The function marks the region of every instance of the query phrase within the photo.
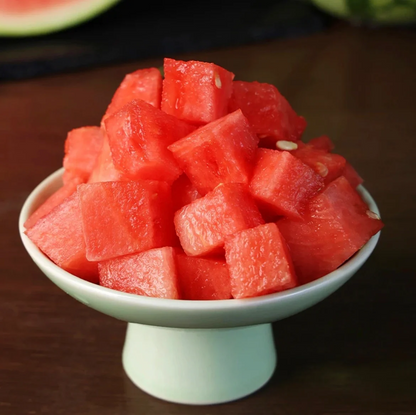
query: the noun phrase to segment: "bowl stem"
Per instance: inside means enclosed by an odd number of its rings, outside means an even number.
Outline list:
[[[271,324],[225,329],[184,329],[160,327],[129,323],[123,353],[123,365],[127,374],[134,384],[149,394],[161,399],[178,403],[199,405],[214,404],[232,401],[247,396],[262,387],[272,376],[276,366],[277,358],[273,338]]]

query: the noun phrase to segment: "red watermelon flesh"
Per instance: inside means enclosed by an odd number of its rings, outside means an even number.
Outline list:
[[[313,169],[318,174],[322,176],[326,185],[342,175],[346,164],[345,158],[337,154],[329,153],[325,151],[314,149],[313,147],[306,145],[306,146],[291,152],[291,154],[300,159],[304,163]]]
[[[229,104],[229,110],[230,112],[240,109],[247,118],[260,138],[263,145],[274,147],[277,141],[281,140],[292,141],[300,140],[303,133],[306,127],[306,122],[304,118],[297,115],[288,102],[280,93],[274,85],[256,82],[233,81],[233,92]]]
[[[320,189],[323,188],[323,178],[317,174],[309,167],[286,151],[281,151],[265,149],[259,149],[257,155],[257,159],[253,176],[250,186],[250,191],[258,203],[259,207],[263,208],[267,212],[271,212],[276,214],[295,218],[299,218],[308,200],[317,194]]]
[[[193,131],[196,128],[156,108],[142,100],[135,100],[124,106],[121,110],[109,117],[103,122],[108,136],[112,159],[116,168],[123,172],[133,180],[147,179],[156,180],[163,180],[171,183],[179,177],[182,171],[177,164],[167,146],[178,140]]]
[[[141,253],[123,256],[98,263],[99,273],[99,281],[102,286],[120,291],[145,296],[172,299],[179,299],[178,281],[175,260],[175,253],[173,247],[161,247],[163,248],[152,249]]]
[[[244,230],[235,234],[226,241],[225,245],[226,259],[229,269],[231,281],[231,293],[234,298],[240,298],[253,297],[281,291],[295,287],[297,285],[297,281],[292,262],[288,249],[284,240],[275,223],[269,223],[252,228]]]
[[[102,182],[113,181],[126,181],[130,180],[126,175],[126,174],[117,169],[114,164],[112,159],[111,152],[107,135],[105,133],[103,145],[99,154],[96,160],[95,165],[93,169],[89,178],[88,183]]]
[[[53,262],[66,271],[81,278],[91,282],[98,282],[98,274],[97,263],[88,261],[86,257],[86,247],[84,241],[81,214],[79,207],[79,201],[77,193],[75,192],[52,210],[45,216],[36,222],[34,226],[29,229],[25,232],[27,235]]]
[[[335,148],[335,146],[331,139],[327,136],[323,135],[321,136],[313,139],[308,142],[308,145],[314,148],[315,149],[330,152]]]
[[[306,146],[312,148],[316,150],[320,150],[328,153],[332,151],[335,147],[335,146],[328,136],[323,135],[314,139],[310,140]],[[356,188],[359,185],[363,183],[363,179],[359,175],[358,173],[347,160],[341,174],[348,180],[352,187]],[[332,170],[330,179],[325,181],[328,183],[335,175],[334,172],[338,175],[344,160],[338,158],[341,156],[335,155],[335,161],[333,156],[331,156],[332,161],[329,164]],[[325,169],[317,167],[314,169],[317,171],[325,172]],[[328,166],[328,163],[325,162],[325,165]],[[304,145],[298,148],[305,147]]]
[[[92,172],[104,142],[104,132],[100,127],[91,126],[75,129],[69,132],[65,144],[65,156],[63,162],[64,170],[63,179],[64,185],[75,178],[80,180],[82,182],[87,182]]]
[[[124,255],[136,253],[155,248],[172,245],[174,238],[172,202],[170,188],[167,183],[155,181],[121,181],[113,182],[83,184],[78,186],[86,246],[87,258],[92,261],[101,261]]]
[[[33,212],[30,216],[26,221],[24,225],[25,228],[28,229],[34,226],[39,219],[44,217],[56,207],[62,203],[65,199],[73,194],[77,190],[77,185],[83,182],[79,179],[75,179],[60,188],[55,192]]]
[[[172,185],[172,190],[173,208],[175,212],[184,206],[198,199],[202,196],[195,187],[190,181],[188,177],[183,173]]]
[[[71,3],[77,3],[80,1],[78,0],[24,0],[3,0],[1,3],[1,8],[3,13],[17,14],[33,12],[34,13],[37,11],[42,11],[46,8],[53,6],[51,5],[59,6]]]
[[[353,188],[357,188],[360,184],[362,184],[364,180],[362,179],[358,173],[354,168],[349,162],[346,162],[346,164],[343,172],[343,176],[346,178]]]
[[[231,95],[234,74],[212,63],[201,62],[197,61],[182,61],[166,58],[164,59],[164,74],[161,109],[165,112],[185,121],[198,125],[209,123],[226,115],[227,113],[228,102]]]
[[[103,119],[104,119],[120,110],[125,105],[136,99],[142,100],[152,105],[157,108],[160,108],[162,85],[162,77],[158,68],[148,68],[146,69],[140,69],[132,73],[127,74],[116,91],[107,110]]]
[[[355,253],[374,235],[384,226],[381,220],[374,218],[375,214],[371,213],[359,195],[351,186],[345,178],[341,176],[330,184],[323,192],[311,200],[304,215],[304,220],[300,221],[287,218],[277,222],[279,228],[288,244],[297,274],[301,283],[307,283],[323,276],[333,271],[341,265]]]
[[[182,299],[191,300],[214,300],[231,299],[231,294],[230,277],[227,265],[223,258],[205,258],[191,257],[184,254],[178,254],[176,257],[178,273]]]
[[[249,183],[252,173],[258,141],[257,137],[247,120],[239,109],[233,113],[202,127],[168,147],[180,166],[200,193],[204,195],[221,183]]]
[[[265,222],[264,221],[254,201],[244,185],[240,184],[224,184],[219,186],[211,192],[179,210],[175,214],[174,221],[177,234],[180,240],[181,245],[187,255],[194,256],[198,256],[215,253],[221,250],[224,244],[226,237],[244,229],[256,226]]]

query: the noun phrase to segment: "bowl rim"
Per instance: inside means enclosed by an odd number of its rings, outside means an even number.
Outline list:
[[[103,299],[111,300],[133,305],[166,311],[172,310],[205,311],[213,310],[218,311],[240,308],[244,303],[245,307],[254,308],[278,301],[291,299],[320,290],[334,282],[341,281],[347,274],[356,272],[364,263],[374,250],[380,236],[380,231],[369,240],[362,248],[340,267],[332,272],[314,281],[284,291],[256,297],[240,299],[214,300],[186,300],[168,299],[149,297],[118,291],[89,282],[69,273],[55,264],[44,254],[39,249],[25,234],[24,224],[30,213],[34,211],[33,206],[45,194],[50,195],[52,190],[61,180],[64,168],[60,168],[42,181],[34,188],[25,201],[19,214],[19,232],[24,246],[28,253],[35,262],[54,276],[54,280],[61,281],[81,294],[97,295]],[[361,184],[357,189],[371,210],[379,215],[380,213],[376,203],[368,191]]]

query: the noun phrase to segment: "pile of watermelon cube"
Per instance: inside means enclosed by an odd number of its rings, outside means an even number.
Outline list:
[[[26,234],[55,264],[75,276],[112,289],[144,296],[190,300],[215,300],[254,297],[282,291],[313,281],[335,270],[357,252],[383,225],[379,217],[369,209],[356,190],[363,180],[343,156],[333,153],[333,142],[325,135],[305,143],[300,140],[306,126],[306,120],[297,114],[275,86],[266,83],[235,81],[233,73],[212,63],[165,58],[163,74],[156,68],[141,69],[127,75],[117,89],[99,126],[87,126],[70,131],[65,142],[63,185],[33,213],[25,223]]]

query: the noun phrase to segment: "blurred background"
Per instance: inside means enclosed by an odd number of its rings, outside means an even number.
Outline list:
[[[319,32],[341,20],[357,25],[375,26],[380,25],[412,25],[416,15],[416,0],[301,0],[213,1],[145,2],[127,0],[0,0],[0,80],[27,78],[94,66],[124,62],[239,45],[280,38],[296,37]]]

